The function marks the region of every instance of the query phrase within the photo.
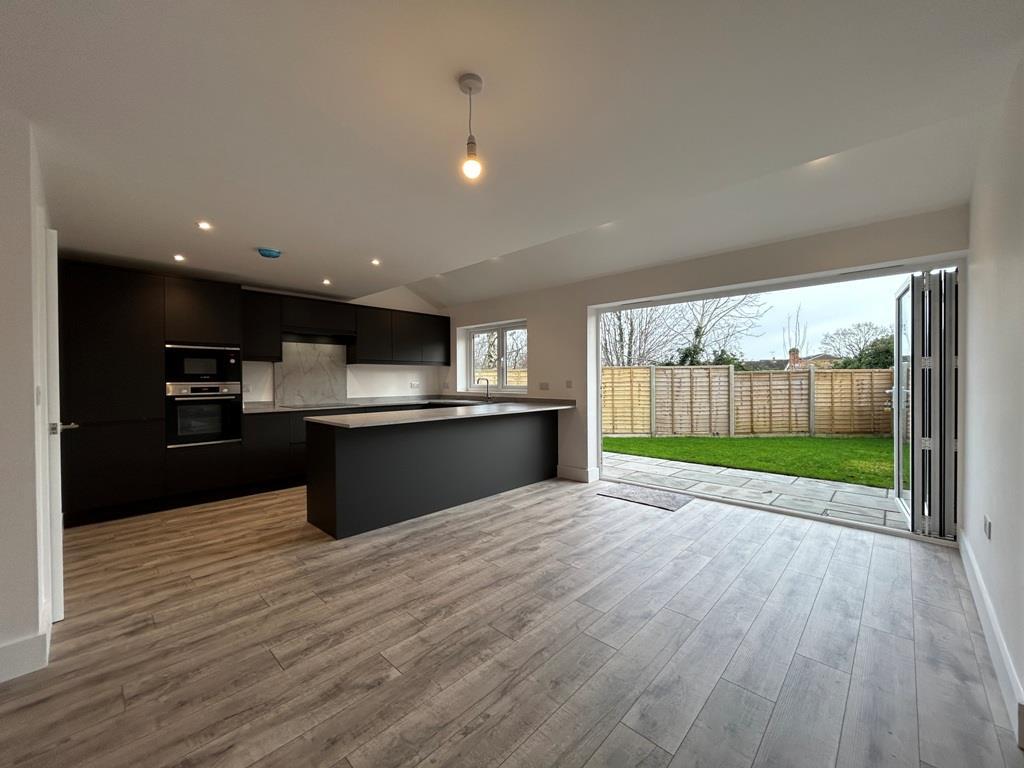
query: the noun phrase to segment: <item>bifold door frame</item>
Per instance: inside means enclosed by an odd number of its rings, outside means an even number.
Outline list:
[[[955,539],[957,522],[958,346],[958,282],[956,269],[948,269],[913,276],[911,291],[913,296],[912,331],[913,382],[912,387],[912,515],[914,532],[927,536]]]

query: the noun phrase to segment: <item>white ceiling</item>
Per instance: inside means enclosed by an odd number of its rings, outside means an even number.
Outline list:
[[[1024,40],[1024,4],[1017,0],[847,0],[675,2],[334,2],[178,0],[174,3],[7,0],[0,8],[0,106],[18,109],[35,121],[50,214],[64,246],[170,266],[171,253],[184,252],[188,269],[296,290],[320,291],[327,275],[337,296],[357,296],[407,283],[439,302],[463,300],[720,249],[960,202],[967,197],[981,111],[1001,98]],[[454,77],[467,68],[483,73],[486,89],[475,101],[474,125],[487,176],[473,187],[456,172],[465,140],[465,103]],[[286,251],[278,262],[262,261],[252,249],[263,244]],[[208,217],[217,228],[203,235],[193,225]],[[804,165],[827,154],[837,162]]]

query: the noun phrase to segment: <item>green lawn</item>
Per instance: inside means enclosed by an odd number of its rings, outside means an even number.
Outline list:
[[[891,489],[893,473],[892,437],[665,437],[607,437],[602,440],[605,451],[719,466],[854,483]]]

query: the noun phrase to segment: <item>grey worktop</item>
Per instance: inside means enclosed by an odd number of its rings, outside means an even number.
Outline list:
[[[400,410],[375,413],[364,413],[342,414],[330,416],[306,416],[305,421],[346,429],[373,427],[486,417],[573,409],[575,405],[562,402],[526,402],[484,403],[423,410]]]
[[[453,406],[477,402],[485,404],[487,400],[482,396],[456,394],[447,395],[406,396],[351,398],[341,403],[314,405],[291,406],[277,404],[271,401],[252,401],[243,403],[243,413],[248,414],[273,413],[300,413],[325,410],[336,410],[364,408],[376,406],[387,406],[406,405],[417,406],[451,402]],[[575,400],[496,395],[491,399],[497,402],[519,402],[536,403],[544,405],[558,405],[575,406]]]

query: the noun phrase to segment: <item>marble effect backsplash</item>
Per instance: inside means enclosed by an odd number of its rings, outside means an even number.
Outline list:
[[[346,346],[341,345],[283,342],[282,362],[274,363],[274,400],[279,405],[320,405],[344,402],[347,397]]]

